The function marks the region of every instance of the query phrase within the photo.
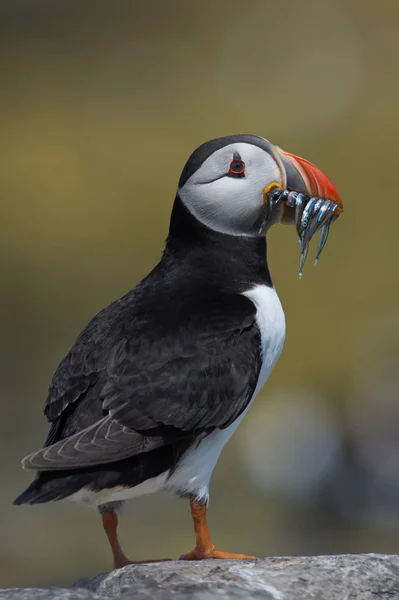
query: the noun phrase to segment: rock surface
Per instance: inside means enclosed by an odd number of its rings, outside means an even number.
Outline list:
[[[108,599],[135,600],[180,600],[191,599],[195,600],[232,599],[299,600],[399,600],[399,556],[369,554],[365,555],[347,555],[337,556],[269,558],[252,561],[215,561],[191,562],[175,561],[134,565],[89,579],[81,579],[70,589],[51,588],[47,589],[28,588],[0,590],[0,600],[104,600]]]

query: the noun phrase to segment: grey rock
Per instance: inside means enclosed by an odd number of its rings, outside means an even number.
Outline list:
[[[10,588],[8,589],[0,589],[0,600],[96,600],[101,597],[85,589],[51,588],[44,589],[40,588]]]
[[[399,556],[369,554],[357,555],[306,557],[269,558],[253,561],[220,561],[212,560],[200,562],[173,561],[133,565],[89,579],[79,580],[72,589],[18,589],[0,590],[0,600],[23,600],[27,599],[48,600],[104,600],[108,599],[129,600],[186,600],[234,600],[238,599],[293,600],[399,600]]]

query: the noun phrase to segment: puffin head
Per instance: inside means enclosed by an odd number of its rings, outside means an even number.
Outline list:
[[[187,209],[196,219],[209,228],[225,234],[244,236],[262,236],[272,224],[279,222],[289,224],[295,224],[295,200],[291,196],[291,201],[277,203],[270,211],[269,192],[275,188],[296,192],[302,192],[310,196],[334,201],[336,214],[341,210],[342,204],[339,194],[329,179],[312,163],[278,148],[262,137],[251,135],[234,135],[215,139],[201,145],[192,153],[183,170],[179,182],[178,195]]]

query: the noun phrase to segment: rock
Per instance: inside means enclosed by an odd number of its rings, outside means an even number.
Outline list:
[[[18,589],[0,590],[0,600],[104,600],[108,599],[129,600],[186,600],[241,599],[288,600],[399,600],[399,556],[369,554],[313,557],[267,558],[254,561],[221,561],[213,560],[197,562],[172,561],[134,565],[89,579],[81,579],[70,589]]]
[[[85,589],[51,588],[44,589],[38,588],[11,588],[7,589],[0,589],[0,600],[92,600],[100,598],[99,596]]]

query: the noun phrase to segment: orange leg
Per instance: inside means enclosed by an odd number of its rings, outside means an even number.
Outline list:
[[[133,564],[148,563],[167,561],[171,559],[161,559],[138,561],[131,561],[127,558],[122,549],[119,542],[117,533],[118,521],[118,515],[114,512],[103,512],[101,514],[103,527],[107,536],[113,556],[114,569],[122,568],[127,565]]]
[[[101,514],[103,527],[107,536],[112,551],[113,557],[114,567],[115,569],[123,567],[129,564],[134,564],[134,561],[130,561],[125,555],[121,547],[119,542],[117,533],[118,521],[118,515],[114,512],[105,512]]]
[[[190,507],[193,520],[196,539],[196,545],[193,551],[179,557],[183,560],[198,560],[214,558],[215,559],[256,559],[256,556],[249,556],[242,554],[236,554],[224,552],[216,550],[212,542],[210,532],[206,520],[206,515],[207,509],[206,505],[191,502]]]

